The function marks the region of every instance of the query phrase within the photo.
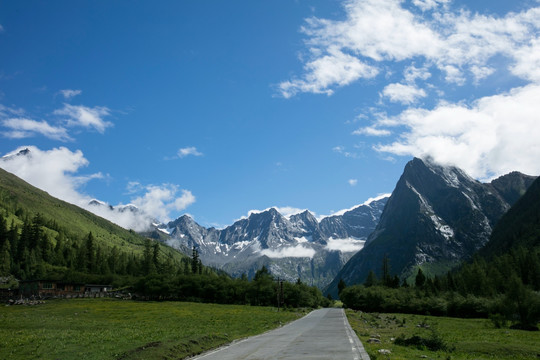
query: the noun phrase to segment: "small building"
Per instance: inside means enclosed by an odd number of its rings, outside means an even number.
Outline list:
[[[19,294],[25,297],[37,296],[44,297],[48,297],[74,295],[83,294],[86,290],[86,284],[61,281],[45,280],[28,280],[19,282]]]
[[[85,292],[96,293],[103,293],[110,292],[112,289],[112,285],[106,285],[90,284],[86,284],[85,287]]]

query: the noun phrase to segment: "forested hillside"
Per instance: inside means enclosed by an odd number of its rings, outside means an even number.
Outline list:
[[[114,276],[142,276],[155,269],[162,272],[175,271],[179,269],[190,268],[190,258],[169,247],[145,238],[131,231],[126,230],[81,208],[54,198],[0,168],[0,274],[5,276],[10,274],[20,279],[40,278],[44,277],[55,278],[98,279],[105,276],[102,280],[114,280]]]

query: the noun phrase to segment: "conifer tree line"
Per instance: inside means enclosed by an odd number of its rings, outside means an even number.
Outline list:
[[[259,270],[250,282],[246,276],[236,279],[203,265],[196,248],[192,248],[192,258],[186,257],[178,260],[161,253],[158,242],[145,238],[142,254],[124,252],[115,247],[108,247],[99,244],[91,232],[80,238],[66,235],[65,231],[53,221],[46,220],[40,213],[32,217],[26,216],[21,212],[22,224],[17,225],[13,219],[8,225],[6,214],[0,210],[0,276],[12,275],[20,280],[43,279],[77,282],[110,284],[116,287],[128,287],[131,291],[144,298],[156,300],[182,300],[231,304],[247,304],[265,306],[276,305],[276,281],[265,267]],[[317,307],[331,303],[316,287],[310,287],[298,281],[294,284],[284,284],[284,301],[286,306],[295,307]],[[55,236],[51,239],[53,231]]]
[[[22,224],[17,225],[14,219],[8,224],[4,213],[0,212],[0,276],[12,275],[21,280],[47,278],[60,279],[69,276],[73,281],[78,276],[82,279],[112,279],[116,275],[127,277],[138,277],[153,273],[178,272],[191,272],[190,258],[186,258],[179,261],[160,253],[159,244],[149,239],[145,239],[143,254],[136,254],[120,250],[117,246],[109,247],[101,245],[97,242],[91,232],[80,238],[73,238],[53,220],[46,220],[41,214],[37,214],[32,217],[22,216]],[[200,273],[212,271],[201,266]],[[53,241],[51,232],[56,234]]]
[[[389,259],[385,256],[381,268],[381,279],[372,270],[363,284],[348,286],[340,281],[340,298],[347,307],[369,312],[393,312],[462,317],[490,317],[507,321],[517,328],[535,329],[540,318],[540,247],[530,248],[516,247],[505,253],[488,259],[476,255],[472,261],[465,263],[456,271],[449,272],[442,276],[429,276],[419,267],[412,281],[400,282],[398,277],[390,275]]]

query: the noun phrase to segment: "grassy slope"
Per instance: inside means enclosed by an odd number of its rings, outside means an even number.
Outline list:
[[[484,319],[463,319],[414,315],[392,314],[371,314],[347,310],[347,316],[352,327],[356,332],[372,359],[412,359],[424,356],[431,359],[506,359],[511,360],[538,359],[540,355],[540,332],[533,332],[505,329],[496,329],[490,320]],[[418,335],[424,338],[430,338],[433,328],[436,332],[451,349],[447,351],[436,351],[396,345],[392,339],[401,336],[407,338]],[[371,344],[367,341],[376,335],[380,336],[381,344]],[[382,355],[377,351],[381,349],[387,349],[391,351],[391,355]],[[418,327],[418,325],[423,323],[427,323],[430,328]]]
[[[74,299],[49,301],[45,304],[31,307],[22,306],[0,307],[0,359],[178,359],[222,345],[236,339],[257,334],[298,318],[301,314],[292,312],[276,312],[274,308],[171,302],[139,302],[108,299]]]
[[[10,173],[0,168],[0,209],[5,208],[8,213],[8,227],[12,218],[16,218],[14,214],[17,208],[22,208],[29,217],[39,213],[47,220],[54,220],[67,231],[67,235],[74,238],[82,238],[92,231],[97,243],[110,247],[117,246],[121,252],[143,253],[144,237],[122,228],[81,208],[55,198],[43,191],[36,188]],[[177,251],[167,246],[162,246],[161,250],[166,254],[172,254],[174,258],[185,257]]]

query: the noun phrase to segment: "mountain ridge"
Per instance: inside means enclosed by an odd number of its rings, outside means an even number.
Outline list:
[[[308,210],[285,217],[274,207],[262,211],[250,212],[249,216],[238,220],[223,229],[207,228],[199,225],[187,214],[167,224],[171,237],[167,243],[186,252],[195,247],[204,263],[227,271],[234,276],[245,274],[251,277],[260,266],[265,265],[276,275],[291,281],[299,278],[306,283],[322,286],[329,282],[349,257],[362,246],[369,233],[374,229],[387,198],[383,197],[357,206],[341,215],[325,217],[320,221]],[[364,218],[364,222],[360,226],[350,223],[351,219]]]
[[[363,249],[354,255],[342,269],[325,291],[337,296],[337,284],[341,278],[348,284],[363,283],[370,270],[380,276],[382,259],[386,256],[389,260],[393,273],[405,278],[411,275],[415,267],[420,266],[427,270],[443,272],[454,265],[469,257],[487,243],[494,225],[511,206],[506,200],[512,201],[530,185],[535,177],[513,172],[486,184],[479,182],[455,166],[445,166],[437,164],[428,159],[413,158],[405,167],[404,171],[387,203],[377,227],[368,238]]]

